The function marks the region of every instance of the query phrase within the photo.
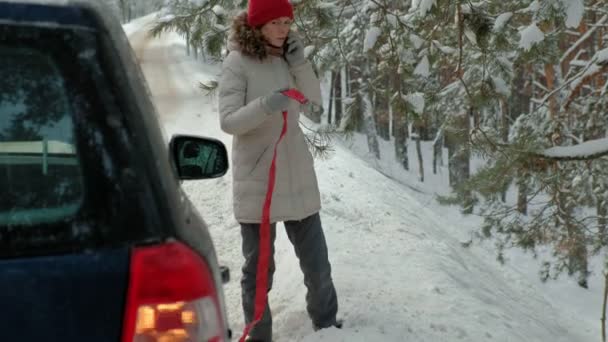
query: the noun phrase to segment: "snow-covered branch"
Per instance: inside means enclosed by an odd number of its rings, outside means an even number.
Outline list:
[[[590,140],[577,145],[569,146],[558,146],[550,148],[538,154],[538,156],[546,159],[570,161],[571,160],[589,160],[596,159],[608,155],[608,138],[601,138],[603,139]]]
[[[594,55],[589,62],[585,69],[583,74],[574,79],[573,86],[571,91],[567,98],[566,103],[564,107],[567,108],[578,94],[579,94],[582,87],[591,80],[596,78],[596,76],[608,71],[608,48],[605,48]]]
[[[563,54],[560,60],[560,65],[563,64],[566,59],[575,51],[579,48],[581,44],[582,44],[590,38],[597,29],[599,27],[603,24],[607,22],[608,22],[608,15],[605,15],[593,26],[576,42]]]

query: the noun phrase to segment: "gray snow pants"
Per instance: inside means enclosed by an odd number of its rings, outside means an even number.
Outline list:
[[[318,213],[299,221],[288,221],[284,222],[287,234],[299,259],[301,269],[304,275],[304,282],[307,288],[306,302],[308,314],[314,326],[318,328],[330,327],[335,324],[338,307],[336,291],[331,276],[331,268],[328,258],[328,252],[319,214]],[[259,224],[241,224],[242,244],[242,249],[245,260],[242,270],[241,288],[242,292],[242,302],[246,324],[252,322],[254,312],[259,239]],[[272,315],[267,301],[265,312],[261,321],[250,331],[249,336],[253,339],[268,342],[272,341]],[[268,292],[272,287],[272,280],[275,269],[274,256],[274,243],[276,236],[276,224],[271,224],[271,244],[272,248],[270,262],[268,286]]]

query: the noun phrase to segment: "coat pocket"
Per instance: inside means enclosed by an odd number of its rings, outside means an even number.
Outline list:
[[[263,160],[265,155],[268,154],[269,149],[270,151],[270,147],[269,145],[264,148],[264,149],[259,155],[256,159],[252,166],[250,167],[250,171],[248,172],[248,176],[249,176],[253,175],[255,170],[259,168],[261,164],[266,164],[261,162]]]

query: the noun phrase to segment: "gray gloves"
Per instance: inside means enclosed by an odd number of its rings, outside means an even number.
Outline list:
[[[286,111],[289,105],[290,98],[280,93],[285,90],[279,90],[275,92],[261,98],[261,103],[266,109],[268,113],[272,113]]]
[[[287,50],[285,54],[285,58],[290,67],[296,67],[301,65],[305,63],[306,61],[304,54],[304,46],[299,36],[292,31],[290,31],[286,42],[287,46]]]

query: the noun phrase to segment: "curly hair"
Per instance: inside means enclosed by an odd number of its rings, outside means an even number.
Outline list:
[[[261,32],[260,28],[251,27],[248,23],[247,16],[247,12],[243,12],[235,17],[232,26],[232,33],[230,40],[235,44],[237,49],[244,55],[262,60],[268,57],[265,40]]]

